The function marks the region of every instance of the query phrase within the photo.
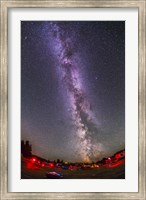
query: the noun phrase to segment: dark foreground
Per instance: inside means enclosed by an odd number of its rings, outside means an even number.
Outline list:
[[[59,168],[53,167],[53,168],[34,166],[28,167],[25,162],[22,162],[21,167],[21,178],[24,179],[46,179],[46,173],[51,172],[57,172],[62,174],[63,175],[63,179],[124,179],[125,177],[125,162],[120,163],[119,165],[113,166],[103,166],[98,168],[84,169],[76,169],[72,170]]]

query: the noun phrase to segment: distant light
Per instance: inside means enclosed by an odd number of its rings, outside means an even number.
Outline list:
[[[37,160],[34,158],[31,160],[34,162]]]
[[[54,166],[53,163],[50,163],[50,167],[53,167]]]
[[[42,164],[42,168],[43,167],[46,165]]]

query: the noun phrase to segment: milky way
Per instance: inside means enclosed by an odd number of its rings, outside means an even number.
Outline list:
[[[124,22],[33,22],[22,22],[21,40],[22,56],[21,74],[22,80],[22,139],[29,139],[33,146],[33,152],[39,155],[53,160],[58,158],[67,160],[78,161],[85,161],[89,162],[99,160],[104,156],[108,156],[124,147],[125,141],[125,126],[124,122],[125,108],[124,94],[125,80],[124,74],[125,70],[124,65],[124,44],[125,40],[124,35]]]
[[[84,93],[82,89],[83,87],[81,84],[79,72],[79,67],[75,61],[74,57],[76,56],[77,52],[76,53],[76,48],[74,46],[74,38],[72,38],[72,35],[67,35],[65,30],[59,26],[59,22],[58,24],[54,23],[50,23],[50,32],[49,37],[51,37],[53,42],[52,43],[52,49],[54,49],[54,53],[59,62],[60,66],[61,76],[61,80],[64,84],[68,91],[70,99],[69,100],[70,106],[70,110],[72,117],[72,119],[76,128],[76,135],[79,139],[79,143],[77,144],[82,158],[85,161],[91,161],[95,158],[97,158],[98,151],[100,150],[100,145],[98,148],[98,142],[100,141],[93,141],[92,138],[94,133],[98,134],[98,130],[97,125],[93,119],[93,114],[90,107],[90,103],[88,102],[87,101]]]

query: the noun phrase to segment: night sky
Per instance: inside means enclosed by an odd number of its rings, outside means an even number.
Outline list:
[[[97,161],[104,157],[110,156],[125,147],[125,21],[28,21],[22,21],[21,24],[21,139],[25,140],[29,140],[32,145],[32,153],[50,160],[55,160],[58,158],[65,161]]]

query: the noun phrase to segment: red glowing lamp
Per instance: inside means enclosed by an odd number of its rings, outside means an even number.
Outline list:
[[[53,163],[50,163],[50,167],[53,167],[54,166]]]

